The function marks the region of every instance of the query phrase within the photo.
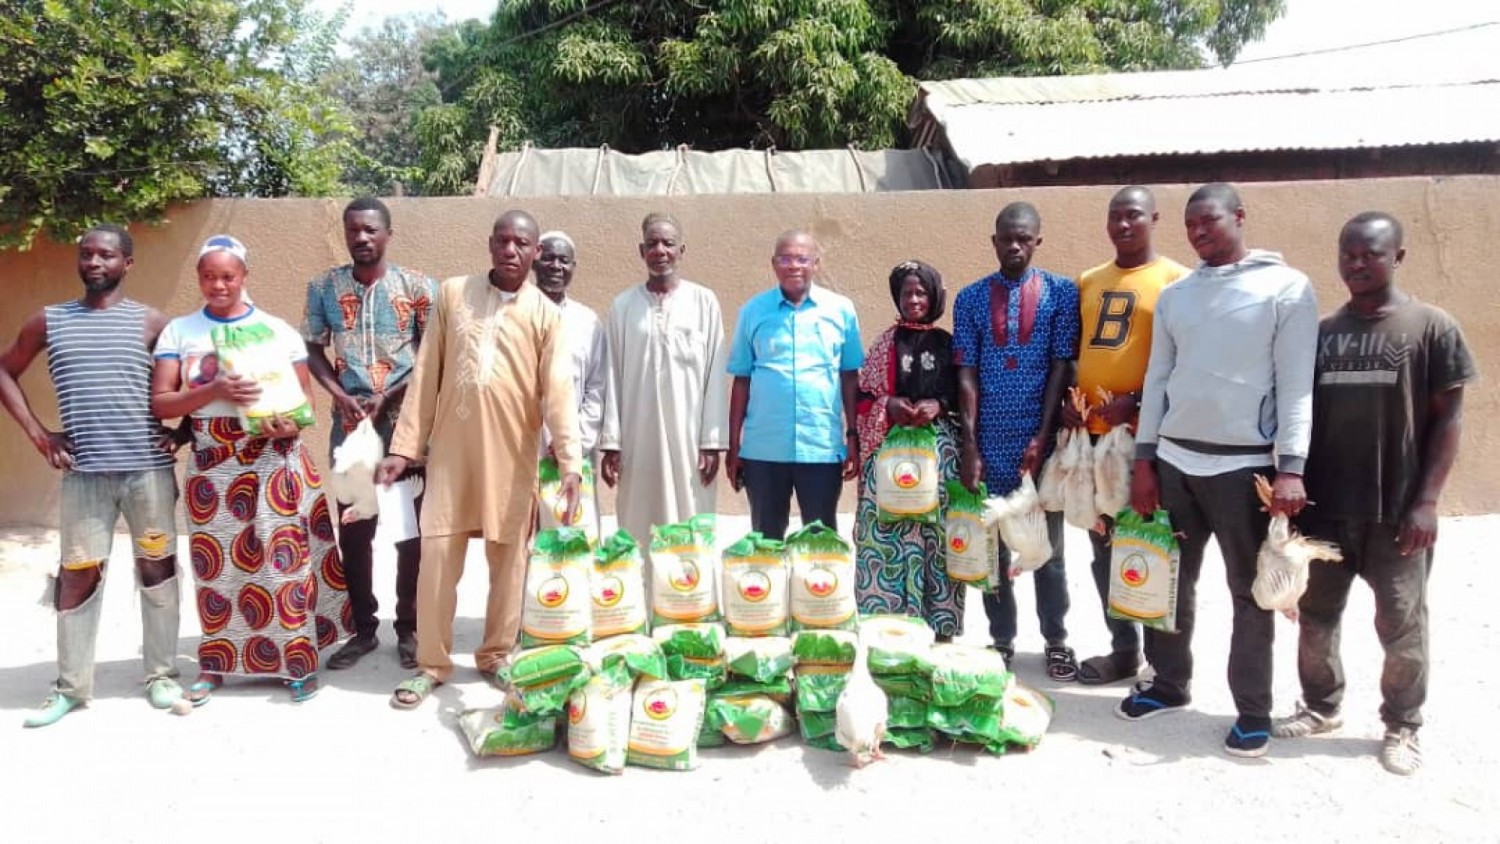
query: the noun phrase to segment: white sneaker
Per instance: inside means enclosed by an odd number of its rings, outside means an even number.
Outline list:
[[[1403,728],[1386,732],[1380,754],[1380,762],[1388,772],[1403,776],[1414,775],[1422,766],[1422,756],[1416,732],[1410,728]]]
[[[1301,738],[1335,731],[1342,726],[1342,719],[1337,713],[1326,716],[1316,712],[1299,703],[1295,714],[1290,717],[1277,720],[1272,729],[1272,734],[1278,738]]]

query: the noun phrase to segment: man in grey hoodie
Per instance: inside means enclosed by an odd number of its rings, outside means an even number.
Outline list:
[[[1176,634],[1146,630],[1145,653],[1155,670],[1154,680],[1139,685],[1115,710],[1122,719],[1139,720],[1186,707],[1190,699],[1196,587],[1208,538],[1215,537],[1223,554],[1233,607],[1233,628],[1227,677],[1239,716],[1225,740],[1225,751],[1236,756],[1261,756],[1267,748],[1271,728],[1273,614],[1258,607],[1251,594],[1258,549],[1269,523],[1254,490],[1255,475],[1274,476],[1271,512],[1295,516],[1307,502],[1301,477],[1308,452],[1318,316],[1314,293],[1306,275],[1287,266],[1279,254],[1244,247],[1245,208],[1233,186],[1216,183],[1202,186],[1191,195],[1185,211],[1186,232],[1202,263],[1191,273],[1163,291],[1157,303],[1151,357],[1144,384],[1130,505],[1145,517],[1164,507],[1181,539]]]

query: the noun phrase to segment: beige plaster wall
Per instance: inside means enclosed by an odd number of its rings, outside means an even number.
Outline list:
[[[826,284],[855,298],[867,341],[893,318],[885,279],[890,267],[906,258],[923,258],[944,272],[950,294],[995,267],[988,239],[994,215],[1006,202],[1024,198],[1039,207],[1045,223],[1036,265],[1071,275],[1112,257],[1103,229],[1104,209],[1113,187],[1042,188],[851,195],[767,195],[722,197],[501,199],[447,198],[390,200],[396,234],[389,253],[394,261],[441,277],[488,268],[485,240],[494,217],[511,206],[531,211],[545,228],[565,228],[579,245],[576,297],[602,312],[616,293],[643,277],[636,250],[641,216],[653,210],[672,212],[685,224],[685,275],[718,290],[729,325],[745,299],[772,283],[768,259],[775,235],[790,227],[810,228],[824,244]],[[1278,250],[1316,280],[1322,311],[1330,311],[1344,299],[1335,269],[1335,237],[1342,222],[1357,211],[1376,208],[1393,212],[1406,223],[1408,256],[1401,278],[1408,288],[1459,317],[1485,374],[1500,366],[1500,311],[1489,288],[1495,240],[1500,236],[1500,176],[1246,184],[1249,244]],[[197,245],[207,236],[225,231],[245,240],[251,252],[250,288],[263,308],[295,323],[301,316],[305,281],[324,268],[346,261],[340,223],[341,199],[207,201],[174,209],[161,227],[135,226],[136,262],[127,283],[131,295],[176,316],[196,306],[198,295],[193,271]],[[1483,381],[1468,392],[1463,452],[1444,499],[1447,513],[1500,511],[1500,397]],[[0,252],[0,280],[8,294],[0,329],[7,342],[27,313],[79,293],[71,245],[40,244],[28,252]],[[0,420],[0,524],[54,523],[57,480],[10,420]],[[1158,248],[1187,264],[1193,256],[1182,234],[1181,209],[1192,186],[1164,185],[1156,191],[1163,213]],[[44,421],[57,421],[43,360],[22,381]],[[743,499],[722,489],[723,511],[742,511]],[[325,433],[311,433],[316,455],[326,456]],[[852,509],[852,487],[843,504]]]

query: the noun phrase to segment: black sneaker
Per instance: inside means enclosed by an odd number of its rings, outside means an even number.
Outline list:
[[[1260,757],[1267,751],[1271,736],[1269,718],[1255,718],[1240,716],[1226,737],[1224,747],[1226,754],[1242,757]]]
[[[1137,721],[1148,719],[1159,715],[1184,709],[1190,701],[1187,697],[1177,697],[1164,694],[1150,682],[1136,683],[1133,690],[1114,710],[1116,716],[1124,720]]]
[[[368,636],[356,636],[347,641],[328,661],[327,668],[334,670],[343,670],[354,666],[365,656],[374,651],[379,645],[378,639],[373,635]]]

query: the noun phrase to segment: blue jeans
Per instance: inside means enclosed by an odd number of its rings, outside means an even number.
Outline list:
[[[1046,514],[1049,540],[1052,547],[1052,555],[1044,565],[1032,573],[1036,592],[1036,608],[1043,636],[1047,645],[1064,645],[1068,636],[1064,621],[1070,605],[1064,561],[1063,535],[1064,519],[1062,512],[1050,512]],[[997,647],[1013,649],[1017,630],[1017,613],[1012,581],[1002,574],[1000,587],[983,594],[983,602],[992,641]],[[1001,546],[1002,561],[1008,561],[1010,551]],[[1002,565],[1002,569],[1010,568],[1007,562]]]
[[[65,569],[100,568],[100,583],[81,605],[57,613],[57,646],[59,669],[55,690],[77,700],[88,701],[92,696],[96,641],[102,604],[104,567],[111,553],[116,523],[123,514],[132,537],[133,557],[161,561],[176,556],[175,508],[178,492],[172,468],[132,472],[64,473],[60,493],[60,526],[61,566]],[[175,576],[147,588],[137,577],[143,630],[143,663],[146,681],[178,675],[176,664],[179,618],[179,578]]]

